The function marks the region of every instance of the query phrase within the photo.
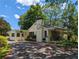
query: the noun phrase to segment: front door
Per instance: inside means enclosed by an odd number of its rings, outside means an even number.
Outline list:
[[[35,36],[34,32],[29,32],[29,40],[32,41],[36,41],[36,34]]]
[[[44,38],[41,40],[44,42],[46,42],[47,35],[47,31],[44,31]]]
[[[52,40],[56,41],[60,39],[60,32],[56,31],[51,31],[51,40]]]

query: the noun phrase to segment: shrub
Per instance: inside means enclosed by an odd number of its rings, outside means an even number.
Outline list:
[[[2,59],[6,54],[9,50],[10,47],[9,47],[7,38],[3,36],[0,36],[0,59]]]
[[[64,39],[61,44],[65,47],[77,47],[78,43],[74,40],[68,40]]]
[[[6,37],[2,36],[0,36],[0,48],[3,47],[7,46],[8,45],[8,41]]]

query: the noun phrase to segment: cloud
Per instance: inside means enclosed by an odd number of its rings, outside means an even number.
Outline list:
[[[0,17],[8,17],[5,15],[0,15]]]
[[[40,0],[16,0],[16,2],[21,4],[25,6],[35,5],[35,4],[40,2]]]
[[[66,7],[66,3],[63,3],[63,6],[60,8],[63,9]]]
[[[16,14],[13,16],[17,19],[19,19],[21,17],[17,14]]]
[[[18,7],[16,8],[20,10],[25,9],[25,7],[16,6]]]
[[[39,3],[40,6],[44,6],[46,4],[42,2]]]
[[[22,8],[18,6],[17,8],[20,9]]]

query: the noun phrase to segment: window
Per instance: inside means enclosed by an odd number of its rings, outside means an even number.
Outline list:
[[[17,37],[20,37],[20,33],[17,33]]]
[[[12,37],[16,36],[14,35],[16,34],[12,33]]]
[[[22,37],[24,37],[24,34],[22,32]]]
[[[45,31],[45,37],[47,37],[47,31]]]
[[[30,32],[29,34],[30,36],[34,36],[34,32]]]

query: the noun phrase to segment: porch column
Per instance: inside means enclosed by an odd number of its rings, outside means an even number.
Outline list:
[[[50,40],[51,36],[51,30],[48,30],[48,42],[50,42],[51,38]]]
[[[42,30],[37,30],[36,37],[36,41],[38,42],[42,42],[42,36],[43,38],[42,34]]]

